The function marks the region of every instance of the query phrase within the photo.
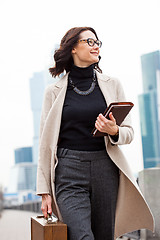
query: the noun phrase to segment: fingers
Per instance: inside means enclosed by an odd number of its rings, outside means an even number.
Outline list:
[[[107,117],[105,117],[101,114],[99,114],[97,118],[98,119],[99,119],[105,123],[105,121],[106,123],[108,119],[105,118]],[[115,122],[116,121],[112,113],[112,111],[109,115],[110,120]]]
[[[52,207],[51,206],[52,200],[50,195],[49,194],[47,198],[48,208],[48,213],[51,214],[52,212]]]
[[[101,128],[104,127],[104,126],[107,122],[108,121],[102,114],[98,114],[100,115],[98,116],[96,121],[97,125]]]
[[[101,133],[103,127],[100,122],[96,121],[95,126]]]
[[[105,125],[104,121],[106,121],[106,119],[102,114],[98,114],[100,115],[97,117],[96,123],[95,121],[95,126],[98,130],[102,132],[102,131],[104,127],[104,123]]]
[[[43,203],[42,202],[41,209],[43,214],[46,219],[47,217],[47,205]]]
[[[52,212],[51,201],[52,203],[51,196],[49,195],[44,194],[46,195],[42,195],[42,202],[41,209],[43,214],[46,219],[47,217],[47,213],[51,214]]]
[[[99,114],[95,123],[95,127],[101,132],[103,132],[107,133],[111,135],[114,135],[115,131],[116,133],[117,128],[116,121],[112,113],[110,113],[109,116],[110,119],[106,119],[102,114]]]
[[[48,213],[51,214],[52,214],[52,210],[51,205],[50,203],[48,206]]]
[[[112,113],[112,111],[109,115],[110,120],[114,122],[116,122],[116,121]]]
[[[99,114],[97,118],[98,119],[103,120],[101,121],[106,122],[107,119],[101,114]]]
[[[116,123],[116,120],[113,115],[111,111],[111,113],[109,115],[110,120],[106,119],[107,118],[102,115],[103,114],[99,114],[98,118],[97,116],[97,120],[101,123],[103,123],[105,124],[109,121],[113,121],[112,122]]]

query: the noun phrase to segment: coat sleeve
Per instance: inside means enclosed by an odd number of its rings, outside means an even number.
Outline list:
[[[132,127],[131,121],[131,117],[130,112],[119,127],[119,135],[117,139],[116,140],[110,136],[109,137],[110,142],[115,145],[122,145],[131,143],[131,142],[133,139],[134,135],[134,131]],[[118,102],[125,101],[126,101],[126,99],[123,88],[119,80],[116,80],[116,98]]]
[[[43,194],[51,194],[51,189],[50,184],[48,180],[49,178],[47,177],[46,179],[46,175],[44,172],[44,168],[43,170],[44,164],[45,164],[47,168],[50,168],[50,164],[49,160],[47,162],[47,159],[51,159],[50,158],[50,153],[48,148],[46,147],[48,146],[42,146],[41,144],[41,140],[43,133],[44,126],[48,115],[51,108],[52,107],[53,97],[52,93],[51,88],[49,85],[45,90],[43,99],[41,115],[40,121],[39,138],[39,144],[38,157],[37,176],[37,189],[36,194],[41,196]],[[46,163],[45,163],[41,160],[46,159],[46,161]],[[49,170],[48,172],[50,172]]]
[[[50,86],[49,86],[45,89],[44,94],[42,106],[41,116],[40,121],[40,126],[39,137],[39,141],[40,143],[42,132],[43,132],[43,128],[49,112],[52,106],[52,96]]]

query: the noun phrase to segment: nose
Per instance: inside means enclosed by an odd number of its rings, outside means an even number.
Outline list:
[[[95,43],[93,47],[95,49],[99,49],[99,46]]]
[[[99,53],[100,50],[98,45],[95,43],[93,47],[93,50],[97,51]]]

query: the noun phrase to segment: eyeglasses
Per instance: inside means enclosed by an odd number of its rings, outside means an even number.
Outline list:
[[[102,42],[99,40],[95,40],[91,38],[87,38],[89,39],[81,39],[76,42],[84,42],[88,43],[88,45],[92,47],[93,47],[96,43],[99,48],[102,46]]]

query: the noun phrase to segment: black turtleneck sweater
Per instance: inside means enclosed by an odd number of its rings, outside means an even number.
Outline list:
[[[95,151],[105,149],[104,137],[93,138],[91,132],[95,125],[95,122],[99,113],[103,113],[106,107],[106,103],[98,84],[96,80],[96,85],[94,91],[88,95],[84,96],[80,95],[73,91],[73,88],[68,81],[68,85],[66,95],[63,108],[61,124],[59,139],[58,147],[60,147],[74,150],[91,151]],[[81,68],[73,65],[69,75],[71,78],[75,86],[80,90],[84,91],[89,89],[93,80],[93,69],[94,65],[90,65],[89,67],[85,68]]]

